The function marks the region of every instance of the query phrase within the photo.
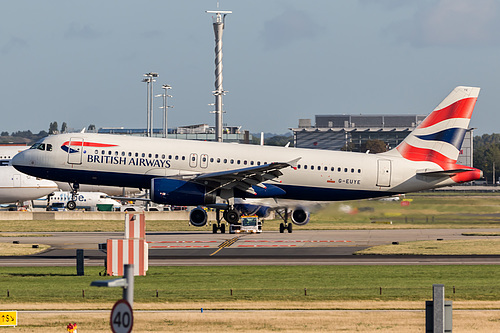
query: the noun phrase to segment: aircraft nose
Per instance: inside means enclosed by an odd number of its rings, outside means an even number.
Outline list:
[[[11,161],[12,166],[14,166],[14,168],[18,169],[17,166],[21,166],[24,165],[25,157],[25,152],[23,151],[24,152],[20,152],[13,157]]]

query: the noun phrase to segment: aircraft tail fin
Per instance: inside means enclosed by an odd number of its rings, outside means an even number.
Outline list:
[[[444,169],[448,169],[451,165],[455,165],[466,133],[477,98],[479,94],[480,88],[459,86],[454,89],[418,126],[415,130],[406,137],[395,149],[403,157],[412,161],[428,161],[437,163]]]

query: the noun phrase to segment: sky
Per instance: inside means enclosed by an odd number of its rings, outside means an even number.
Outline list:
[[[500,84],[500,2],[495,0],[256,0],[250,1],[220,0],[219,9],[234,11],[227,16],[223,39],[223,87],[228,92],[224,99],[224,122],[253,132],[285,133],[298,126],[298,120],[321,114],[428,114],[458,85],[477,86],[482,88],[471,123],[477,134],[500,133],[497,101]],[[50,121],[66,122],[69,128],[80,129],[91,124],[102,127],[146,128],[146,84],[142,82],[143,74],[152,71],[160,74],[153,88],[155,94],[162,94],[161,84],[170,84],[169,128],[192,124],[214,124],[213,105],[215,45],[211,14],[204,11],[217,9],[216,0],[131,0],[85,1],[59,0],[43,1],[18,0],[3,2],[0,14],[0,131],[30,130],[35,133],[49,128]],[[162,98],[154,98],[155,127],[161,128]]]

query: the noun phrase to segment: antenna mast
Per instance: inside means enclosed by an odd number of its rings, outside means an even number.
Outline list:
[[[222,136],[223,122],[222,118],[223,110],[222,96],[227,92],[223,90],[222,84],[223,80],[222,69],[223,69],[222,60],[222,39],[226,15],[232,13],[232,11],[225,11],[217,10],[215,11],[206,11],[206,13],[212,13],[217,15],[213,19],[213,26],[214,30],[216,47],[215,48],[215,90],[213,93],[215,97],[215,110],[214,112],[216,116],[215,120],[216,142],[222,142]]]

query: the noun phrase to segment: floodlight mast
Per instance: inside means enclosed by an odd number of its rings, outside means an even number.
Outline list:
[[[222,62],[222,39],[226,15],[232,13],[232,11],[225,11],[218,10],[214,11],[206,11],[206,13],[212,13],[217,15],[213,19],[213,26],[214,30],[216,47],[215,48],[215,90],[213,93],[215,97],[215,122],[216,142],[222,142],[223,122],[222,118],[223,110],[222,96],[227,92],[223,90],[223,84],[222,86],[223,78],[222,71],[223,67]]]

